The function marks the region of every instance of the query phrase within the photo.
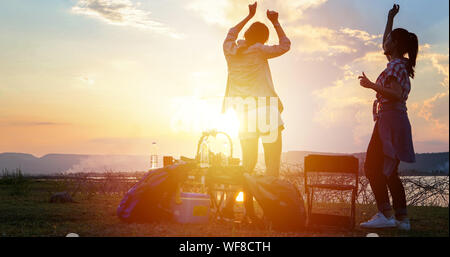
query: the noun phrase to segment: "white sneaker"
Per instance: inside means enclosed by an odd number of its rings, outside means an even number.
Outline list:
[[[399,220],[395,220],[396,225],[399,230],[409,231],[411,229],[410,220],[407,218],[404,219],[400,221]]]
[[[397,227],[395,220],[393,217],[389,218],[387,218],[380,212],[376,214],[369,220],[369,221],[361,223],[360,226],[362,228],[393,228]]]

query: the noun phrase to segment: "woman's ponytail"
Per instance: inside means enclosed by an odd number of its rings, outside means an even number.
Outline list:
[[[408,63],[408,72],[411,78],[414,78],[414,68],[415,68],[418,51],[418,40],[417,36],[413,33],[409,32],[409,38],[407,41],[407,50],[409,62]]]
[[[392,39],[398,43],[397,47],[397,51],[402,55],[408,53],[408,59],[407,70],[410,77],[414,79],[414,69],[416,65],[416,61],[418,53],[418,39],[416,34],[409,32],[405,29],[401,28],[397,28],[392,31],[390,35],[391,35]]]

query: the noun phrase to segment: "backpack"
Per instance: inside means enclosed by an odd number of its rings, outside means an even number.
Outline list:
[[[248,174],[244,174],[245,187],[253,196],[262,208],[264,212],[264,216],[271,222],[274,229],[284,231],[296,231],[301,230],[304,228],[306,220],[306,215],[304,202],[302,196],[297,187],[290,183],[271,176],[253,176]]]
[[[125,194],[117,209],[117,215],[122,221],[129,222],[147,222],[163,220],[171,220],[173,216],[171,211],[170,204],[175,194],[178,183],[186,177],[187,165],[183,164],[176,164],[166,167],[150,171]]]

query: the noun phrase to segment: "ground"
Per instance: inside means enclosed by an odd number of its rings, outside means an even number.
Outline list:
[[[143,224],[127,224],[120,221],[115,213],[122,196],[118,195],[111,195],[99,194],[88,196],[78,195],[74,197],[77,203],[49,203],[49,198],[54,186],[51,181],[32,181],[26,183],[26,186],[20,186],[4,183],[0,185],[0,236],[64,236],[72,232],[84,236],[219,236],[331,236],[366,236],[367,233],[374,232],[382,236],[404,236],[408,237],[415,236],[449,236],[449,208],[437,207],[408,207],[411,218],[412,230],[408,232],[402,232],[395,229],[370,231],[356,228],[352,231],[339,230],[326,228],[320,230],[297,232],[279,232],[271,230],[261,230],[243,227],[238,224],[213,222],[207,225],[185,225],[166,222]],[[357,205],[357,223],[367,219],[375,212],[375,206]]]

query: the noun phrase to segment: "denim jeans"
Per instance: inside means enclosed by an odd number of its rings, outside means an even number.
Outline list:
[[[400,161],[386,156],[383,152],[382,142],[380,139],[378,129],[378,123],[376,123],[374,129],[367,151],[364,167],[365,174],[369,181],[376,200],[378,210],[381,212],[391,211],[392,209],[388,193],[388,189],[391,194],[396,217],[401,217],[407,215],[405,190],[398,174],[398,168]],[[390,168],[392,171],[388,177],[387,177],[383,171]]]

